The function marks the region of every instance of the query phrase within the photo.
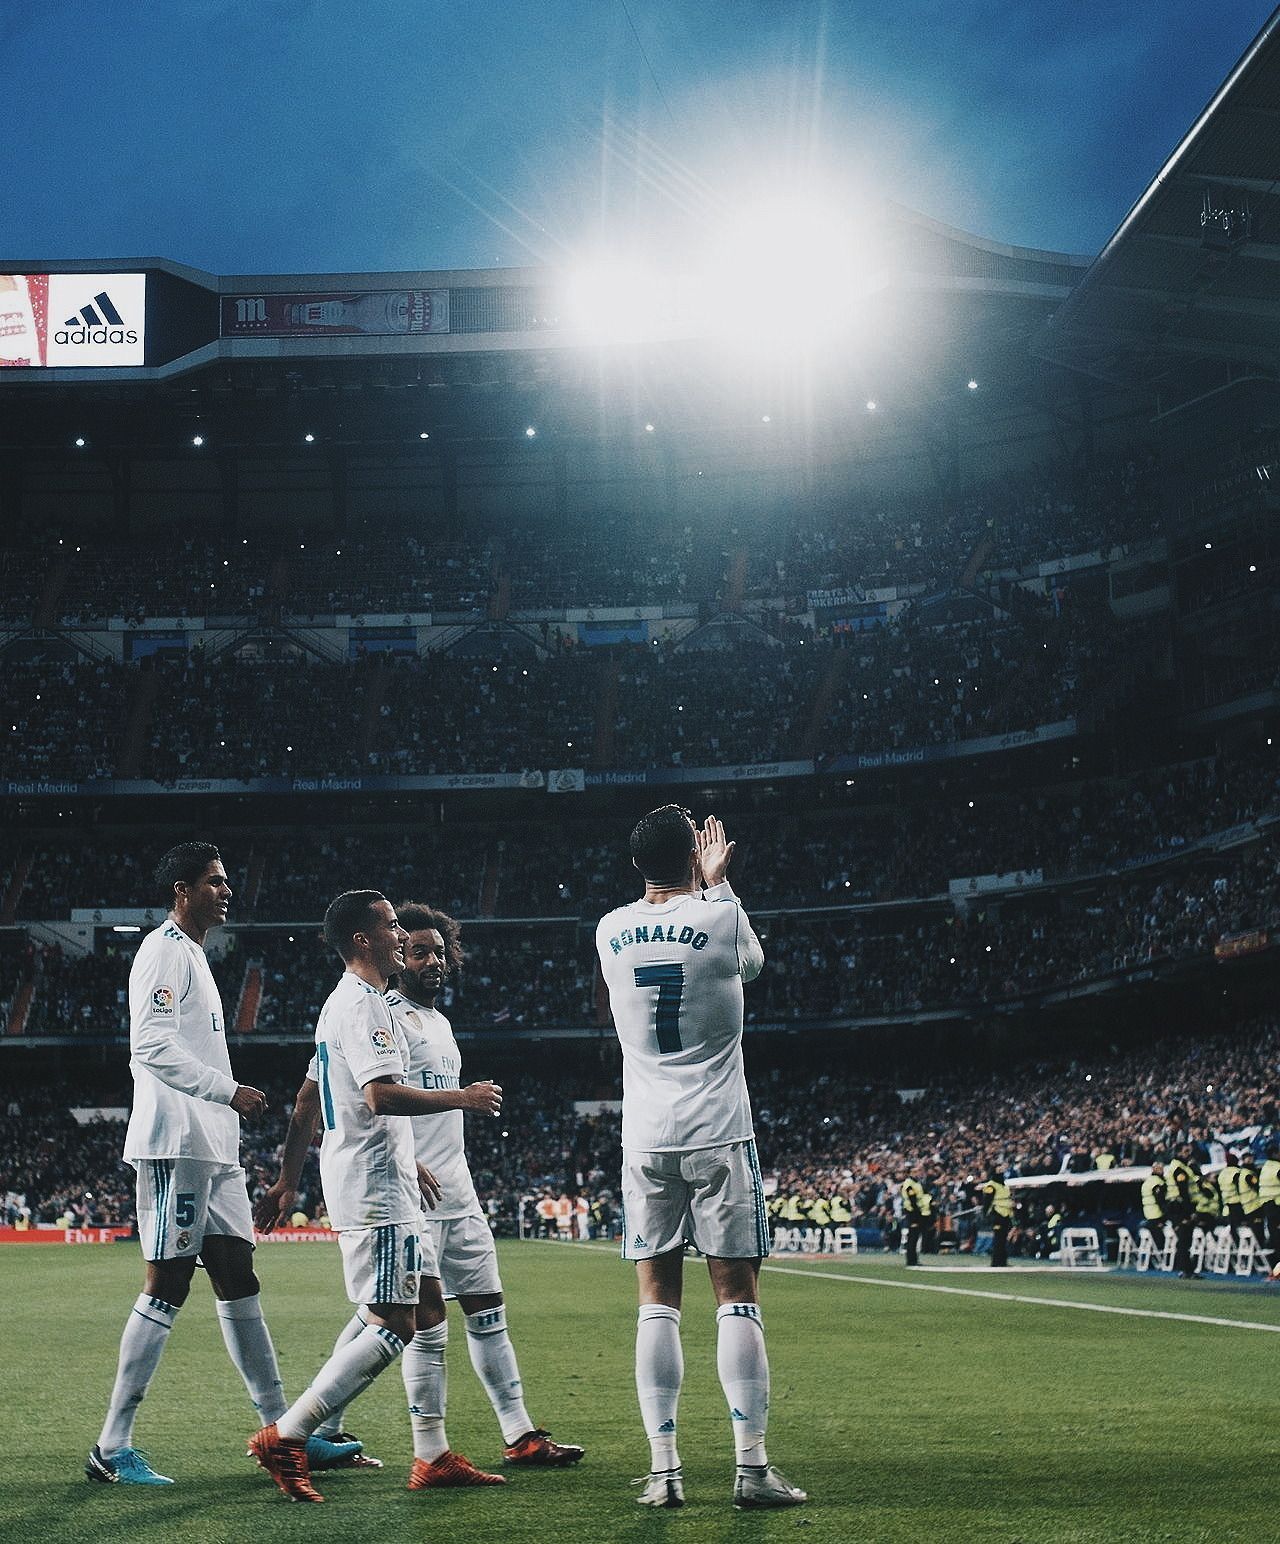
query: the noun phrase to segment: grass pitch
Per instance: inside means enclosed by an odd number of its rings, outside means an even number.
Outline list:
[[[633,1389],[633,1272],[607,1248],[509,1243],[500,1252],[512,1326],[533,1418],[589,1450],[581,1467],[565,1472],[514,1472],[506,1489],[414,1494],[403,1489],[412,1453],[401,1380],[392,1368],[353,1409],[350,1423],[387,1464],[383,1471],[320,1476],[325,1510],[288,1504],[243,1454],[254,1417],[221,1343],[206,1282],[198,1277],[137,1423],[138,1441],[178,1483],[170,1490],[90,1485],[80,1476],[110,1390],[120,1329],[142,1277],[134,1247],[13,1246],[0,1250],[0,1299],[4,1304],[5,1461],[0,1471],[0,1540],[158,1543],[182,1536],[202,1544],[275,1544],[276,1540],[502,1539],[507,1544],[799,1539],[816,1544],[982,1540],[1016,1544],[1071,1544],[1075,1541],[1228,1541],[1276,1537],[1273,1436],[1280,1343],[1280,1323],[1280,1289],[966,1268],[907,1273],[895,1258],[842,1263],[779,1260],[762,1285],[773,1375],[770,1456],[814,1498],[804,1509],[744,1515],[731,1509],[732,1443],[715,1371],[713,1309],[702,1265],[689,1261],[683,1331],[687,1366],[680,1439],[689,1505],[674,1514],[637,1509],[628,1480],[648,1467]],[[258,1254],[265,1304],[290,1395],[303,1387],[348,1315],[334,1248],[267,1245]],[[448,1429],[453,1446],[483,1465],[500,1461],[500,1437],[453,1318]],[[1133,1313],[1083,1311],[1084,1303]]]

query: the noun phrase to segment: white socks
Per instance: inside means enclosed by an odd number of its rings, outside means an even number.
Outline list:
[[[472,1365],[483,1385],[499,1422],[504,1443],[509,1445],[535,1428],[524,1403],[522,1383],[514,1350],[508,1333],[504,1304],[496,1307],[465,1316],[468,1348]]]
[[[109,1457],[132,1445],[133,1427],[137,1409],[157,1368],[179,1307],[143,1293],[136,1300],[121,1337],[117,1374],[106,1420],[97,1444],[103,1456]]]
[[[431,1462],[448,1450],[445,1423],[447,1376],[446,1363],[447,1321],[426,1330],[418,1330],[406,1347],[402,1363],[402,1374],[409,1406],[415,1458]]]
[[[326,1416],[350,1403],[359,1394],[404,1351],[404,1342],[385,1326],[367,1325],[344,1346],[333,1353],[306,1391],[276,1423],[280,1437],[297,1440],[305,1439],[314,1433]]]
[[[357,1309],[351,1320],[343,1327],[337,1338],[333,1350],[335,1354],[347,1345],[365,1328],[367,1321],[362,1308]],[[338,1407],[321,1423],[315,1434],[331,1440],[344,1429],[345,1407]]]
[[[760,1308],[754,1303],[722,1304],[717,1311],[717,1365],[720,1381],[729,1405],[738,1467],[764,1466],[768,1463],[765,1446],[769,1401],[769,1371]]]
[[[656,1473],[681,1467],[676,1442],[677,1410],[684,1369],[679,1329],[681,1315],[678,1309],[659,1304],[643,1304],[639,1306],[636,1343],[636,1384],[642,1418],[651,1449],[651,1471]]]
[[[286,1408],[275,1350],[262,1313],[258,1294],[236,1300],[216,1300],[216,1313],[227,1350],[242,1378],[263,1426],[276,1421]]]

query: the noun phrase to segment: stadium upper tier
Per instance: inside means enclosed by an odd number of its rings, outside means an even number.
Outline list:
[[[54,523],[8,530],[0,547],[0,622],[89,629],[166,618],[309,622],[367,615],[465,617],[561,613],[572,608],[770,604],[783,612],[807,612],[812,593],[893,588],[905,597],[1014,574],[1040,578],[1039,565],[1160,535],[1157,465],[1146,450],[1097,458],[1087,474],[1056,463],[973,485],[958,499],[918,494],[796,496],[762,512],[728,504],[677,515],[630,512],[602,494],[600,508],[578,518],[470,520],[467,535],[453,539],[431,533],[434,522],[378,522],[341,533],[312,522],[287,533],[271,526],[246,534],[119,537]]]
[[[1100,780],[1079,781],[1026,791],[993,789],[972,775],[956,775],[924,799],[789,812],[785,815],[727,815],[742,853],[742,884],[755,909],[860,905],[949,898],[951,886],[985,875],[1009,875],[1006,889],[1074,881],[1088,876],[1185,860],[1280,815],[1277,751],[1260,743],[1256,749]],[[232,921],[309,923],[333,875],[357,874],[400,900],[426,889],[431,899],[459,916],[595,918],[636,883],[624,845],[625,820],[590,819],[462,820],[435,827],[410,818],[401,829],[347,825],[220,828],[219,835],[236,893]],[[0,914],[19,922],[67,919],[74,911],[152,905],[150,857],[167,839],[160,832],[98,831],[35,835],[0,843]]]
[[[899,626],[817,639],[809,631],[786,643],[754,630],[706,640],[717,647],[624,643],[606,649],[513,647],[505,637],[485,656],[380,655],[332,665],[309,658],[300,648],[273,659],[254,647],[217,657],[197,651],[144,668],[107,660],[12,664],[0,688],[0,711],[11,726],[0,754],[0,776],[12,781],[141,777],[155,780],[489,773],[570,767],[709,767],[962,742],[1068,722],[1087,707],[1124,646],[1138,653],[1145,629],[1123,630],[1106,608],[1081,604],[940,629]]]

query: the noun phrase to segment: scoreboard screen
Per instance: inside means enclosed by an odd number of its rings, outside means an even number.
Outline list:
[[[139,366],[145,362],[147,276],[142,273],[0,274],[0,368],[33,368]]]

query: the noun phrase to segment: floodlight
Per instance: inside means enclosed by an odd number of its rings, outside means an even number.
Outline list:
[[[585,343],[604,344],[644,341],[657,335],[663,320],[670,320],[671,303],[663,297],[671,289],[637,263],[607,256],[586,261],[568,276],[565,284],[562,308],[570,329]]]
[[[849,323],[868,289],[872,264],[871,248],[861,229],[834,204],[811,196],[771,198],[745,205],[721,233],[709,256],[704,276],[706,313],[721,336],[756,345],[816,344],[833,338]]]
[[[202,435],[197,434],[192,437],[192,445],[197,448],[203,447],[204,439]]]
[[[314,443],[315,435],[309,432],[304,435],[304,441],[309,444]]]
[[[425,431],[421,431],[418,436],[420,440],[424,441],[429,439],[429,433]]]
[[[537,429],[531,425],[526,427],[524,431],[526,438],[531,439],[537,436]]]
[[[975,378],[970,378],[967,382],[967,389],[971,391],[977,391],[979,384]]]
[[[77,437],[74,441],[76,448],[85,448],[86,444],[86,440],[82,437]]]

